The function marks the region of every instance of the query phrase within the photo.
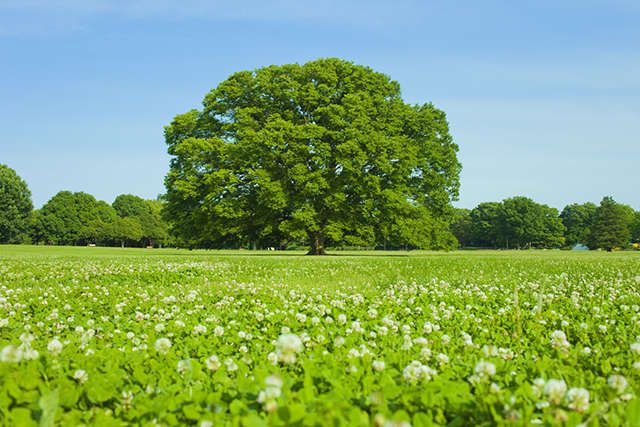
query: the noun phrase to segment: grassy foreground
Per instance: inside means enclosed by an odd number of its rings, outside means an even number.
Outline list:
[[[551,251],[430,253],[424,252],[341,252],[329,257],[306,257],[299,253],[236,251],[201,251],[71,247],[0,246],[0,422],[4,425],[145,425],[235,425],[361,425],[365,426],[494,425],[640,425],[640,306],[640,252],[569,252]]]

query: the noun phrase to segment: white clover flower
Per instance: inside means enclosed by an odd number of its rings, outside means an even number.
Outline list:
[[[488,357],[494,356],[498,356],[499,352],[498,348],[494,345],[487,345],[485,344],[482,348],[483,353]]]
[[[24,348],[23,353],[23,358],[26,360],[35,360],[39,357],[39,353],[38,350],[34,349],[29,346],[29,347]]]
[[[238,369],[238,365],[230,358],[229,358],[225,360],[224,363],[227,368],[227,370],[231,372],[239,370]]]
[[[441,353],[436,356],[440,365],[448,364],[449,362],[449,357],[445,354]]]
[[[220,368],[221,364],[217,356],[213,355],[211,356],[205,360],[206,365],[209,370],[215,371]]]
[[[586,330],[589,327],[588,324],[583,322],[583,323],[580,324],[580,326],[581,328]]]
[[[156,341],[155,345],[155,349],[158,353],[163,354],[167,354],[171,346],[171,341],[167,338],[161,338]]]
[[[442,344],[445,345],[449,344],[451,340],[450,336],[449,336],[446,334],[442,336]]]
[[[154,328],[155,331],[159,333],[160,332],[164,330],[165,328],[164,324],[157,324]]]
[[[338,322],[343,325],[345,325],[347,321],[347,317],[343,314],[340,314],[338,317]]]
[[[176,371],[180,374],[182,375],[187,372],[191,369],[190,362],[191,361],[185,360],[181,360],[177,362],[177,367]]]
[[[433,369],[426,365],[422,365],[420,361],[414,361],[403,369],[403,376],[408,383],[414,383],[420,380],[431,380],[431,378],[437,374],[437,370]]]
[[[224,330],[223,327],[219,326],[217,326],[214,328],[214,332],[215,336],[222,336],[224,334]]]
[[[203,325],[198,325],[194,327],[193,332],[195,334],[203,334],[207,332],[207,327]]]
[[[11,345],[7,345],[1,350],[0,355],[0,360],[5,363],[18,363],[21,361],[23,352],[22,348]]]
[[[0,328],[8,326],[9,322],[8,319],[6,319],[2,318],[1,320],[0,318]]]
[[[302,352],[303,348],[302,340],[295,334],[282,334],[279,338],[276,344],[277,348],[276,352],[278,356],[280,361],[287,364],[291,364],[295,363],[296,359],[296,354]]]
[[[334,345],[337,347],[343,346],[345,344],[345,340],[343,337],[339,336],[337,336],[334,340]]]
[[[587,355],[590,354],[591,354],[592,350],[588,347],[586,347],[582,349],[582,353]]]
[[[47,348],[51,353],[55,356],[59,355],[63,347],[63,344],[57,339],[53,339],[48,343]]]
[[[618,392],[618,394],[622,394],[625,390],[628,384],[627,380],[624,376],[617,374],[610,376],[607,381],[607,384]]]
[[[607,332],[607,326],[605,325],[599,325],[598,327],[600,331],[600,332],[605,333]]]
[[[414,344],[422,346],[426,346],[429,343],[427,339],[423,337],[419,337],[413,340]]]
[[[544,394],[547,396],[547,400],[552,403],[559,404],[567,391],[567,386],[565,380],[550,379],[546,383],[543,389]]]
[[[433,330],[433,326],[430,322],[426,322],[423,327],[423,332],[427,334],[430,334]]]
[[[494,382],[492,382],[489,387],[489,389],[490,393],[495,394],[499,393],[501,389],[499,385]]]
[[[74,373],[73,378],[79,382],[80,384],[84,384],[88,379],[88,375],[86,371],[84,370],[76,370]]]
[[[631,352],[636,354],[640,354],[640,342],[635,342],[631,344],[630,347]]]
[[[484,361],[479,361],[476,365],[474,370],[476,374],[482,382],[488,382],[490,377],[496,374],[496,367],[493,363]]]
[[[640,362],[635,362],[633,366],[635,370],[640,371]]]
[[[432,351],[427,347],[423,347],[420,353],[420,359],[424,361],[429,361],[432,354]]]
[[[280,389],[283,385],[283,381],[281,377],[279,375],[275,374],[265,378],[265,384],[266,386],[275,387]]]
[[[272,365],[276,365],[278,361],[278,356],[276,353],[272,352],[267,355],[267,359]]]
[[[589,391],[583,388],[572,388],[567,392],[567,396],[566,396],[568,407],[578,412],[582,412],[586,411],[589,407],[589,397],[590,399]]]
[[[384,361],[376,360],[372,362],[372,366],[373,370],[378,371],[382,371],[384,370],[386,366]]]

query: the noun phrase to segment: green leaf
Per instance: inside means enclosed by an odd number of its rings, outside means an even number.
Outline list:
[[[17,427],[23,427],[38,426],[37,422],[31,417],[31,411],[26,408],[19,407],[11,410],[10,415],[11,425]]]
[[[627,403],[625,409],[625,414],[629,422],[632,427],[636,427],[640,426],[640,398],[636,397]]]
[[[262,418],[256,415],[248,415],[241,418],[241,422],[243,427],[267,427],[267,421]]]
[[[432,425],[432,417],[422,412],[416,412],[413,417],[412,424],[413,427],[431,427]]]

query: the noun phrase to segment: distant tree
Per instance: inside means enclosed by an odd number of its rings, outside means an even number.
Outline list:
[[[106,240],[111,238],[110,231],[110,223],[106,223],[99,219],[95,219],[90,221],[80,230],[79,235],[82,238],[86,240],[91,241],[97,246],[102,240]]]
[[[633,217],[630,223],[629,228],[631,234],[631,238],[636,242],[640,241],[640,211],[636,211],[635,213],[634,211]]]
[[[155,246],[158,241],[165,241],[169,236],[169,229],[168,224],[162,219],[162,202],[155,200],[145,200],[147,211],[142,215],[137,218],[141,225],[142,231],[142,239],[148,241],[150,246]]]
[[[144,199],[138,196],[130,194],[123,194],[118,196],[117,196],[112,205],[119,218],[132,217],[138,217],[148,212],[148,209]]]
[[[27,186],[26,182],[21,179],[14,170],[3,164],[0,164],[0,242],[17,243],[22,243],[28,236],[31,223],[29,217],[34,208],[31,199],[31,193]]]
[[[108,232],[110,236],[120,242],[121,247],[125,247],[125,244],[129,241],[138,241],[142,238],[143,232],[141,225],[135,218],[126,218],[117,218],[114,222],[109,225]]]
[[[611,197],[604,197],[594,214],[593,222],[587,245],[591,250],[600,248],[610,250],[616,247],[627,247],[632,234],[629,232],[630,214],[628,207],[618,203]]]
[[[456,238],[460,247],[466,247],[469,243],[472,236],[472,227],[471,210],[467,209],[459,208],[455,210],[455,216],[453,221],[451,222],[450,227],[451,232]]]
[[[470,211],[471,228],[470,245],[477,247],[496,247],[501,240],[500,231],[499,217],[502,206],[500,202],[483,202]]]
[[[565,228],[565,243],[569,245],[574,245],[577,243],[585,244],[587,242],[594,215],[597,207],[594,203],[588,202],[587,203],[581,204],[574,203],[565,207],[559,216]]]
[[[452,216],[450,202],[458,197],[460,165],[456,155],[458,148],[451,137],[445,114],[430,104],[410,105],[402,101],[399,84],[369,68],[330,57],[307,63],[276,66],[235,73],[206,96],[203,111],[192,111],[177,116],[165,130],[165,138],[172,160],[165,182],[167,190],[165,214],[175,233],[193,246],[219,247],[232,242],[255,241],[282,233],[296,239],[303,232],[310,242],[309,255],[325,254],[325,240],[372,245],[387,231],[397,231],[414,240],[405,243],[422,245],[423,234],[404,229],[403,224],[415,222],[416,214],[423,208],[430,212],[424,221],[448,222]],[[422,222],[420,228],[434,230],[434,224]],[[407,211],[412,221],[405,220]]]
[[[538,206],[542,217],[542,228],[537,238],[532,239],[532,242],[545,247],[555,247],[555,248],[564,246],[566,242],[564,235],[565,228],[559,216],[559,211],[555,208],[543,204]]]
[[[77,244],[79,240],[83,238],[81,230],[92,221],[109,219],[115,217],[113,210],[106,202],[99,202],[91,195],[80,192],[61,191],[49,200],[39,211],[36,217],[34,235],[37,239],[59,244]]]
[[[503,200],[502,208],[498,214],[501,231],[507,241],[507,246],[511,245],[519,248],[526,244],[558,247],[562,245],[564,228],[561,221],[558,217],[558,211],[554,208],[539,204],[528,198],[520,196]]]

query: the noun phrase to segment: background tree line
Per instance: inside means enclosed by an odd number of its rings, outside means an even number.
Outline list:
[[[111,205],[104,201],[98,201],[92,195],[82,192],[60,191],[39,209],[34,210],[27,184],[12,169],[5,165],[0,165],[0,243],[25,244],[85,245],[90,244],[106,246],[150,246],[167,245],[172,242],[166,222],[162,218],[162,203],[158,200],[148,200],[129,194],[124,194],[117,197]]]
[[[640,212],[617,202],[610,197],[604,197],[599,206],[591,202],[568,205],[561,211],[525,197],[514,197],[498,202],[484,202],[472,209],[455,209],[455,215],[449,224],[446,220],[435,221],[431,218],[427,221],[408,214],[399,221],[380,226],[375,233],[375,244],[378,248],[419,247],[437,250],[451,250],[457,248],[517,248],[540,247],[557,248],[581,243],[592,249],[627,248],[632,242],[640,242]],[[188,246],[188,242],[182,241],[173,236],[170,228],[163,218],[163,202],[159,200],[148,200],[129,194],[119,195],[111,205],[83,192],[60,191],[39,209],[34,210],[28,185],[8,166],[0,164],[0,242],[18,244],[22,243],[33,244],[127,246],[148,246],[171,245]],[[247,238],[226,241],[226,247],[251,247],[305,245],[304,235],[298,239],[275,232],[271,235],[265,235],[258,241]],[[327,238],[329,246],[349,245],[349,241]],[[407,244],[416,241],[421,244]]]
[[[487,202],[481,203],[473,209],[456,209],[456,218],[451,224],[450,229],[457,239],[460,247],[493,248],[563,247],[578,244],[586,245],[590,249],[629,248],[632,242],[640,242],[640,212],[634,211],[631,207],[616,202],[610,197],[604,197],[599,206],[591,202],[566,205],[562,212],[543,204],[539,204],[526,197],[514,197],[498,202]]]

